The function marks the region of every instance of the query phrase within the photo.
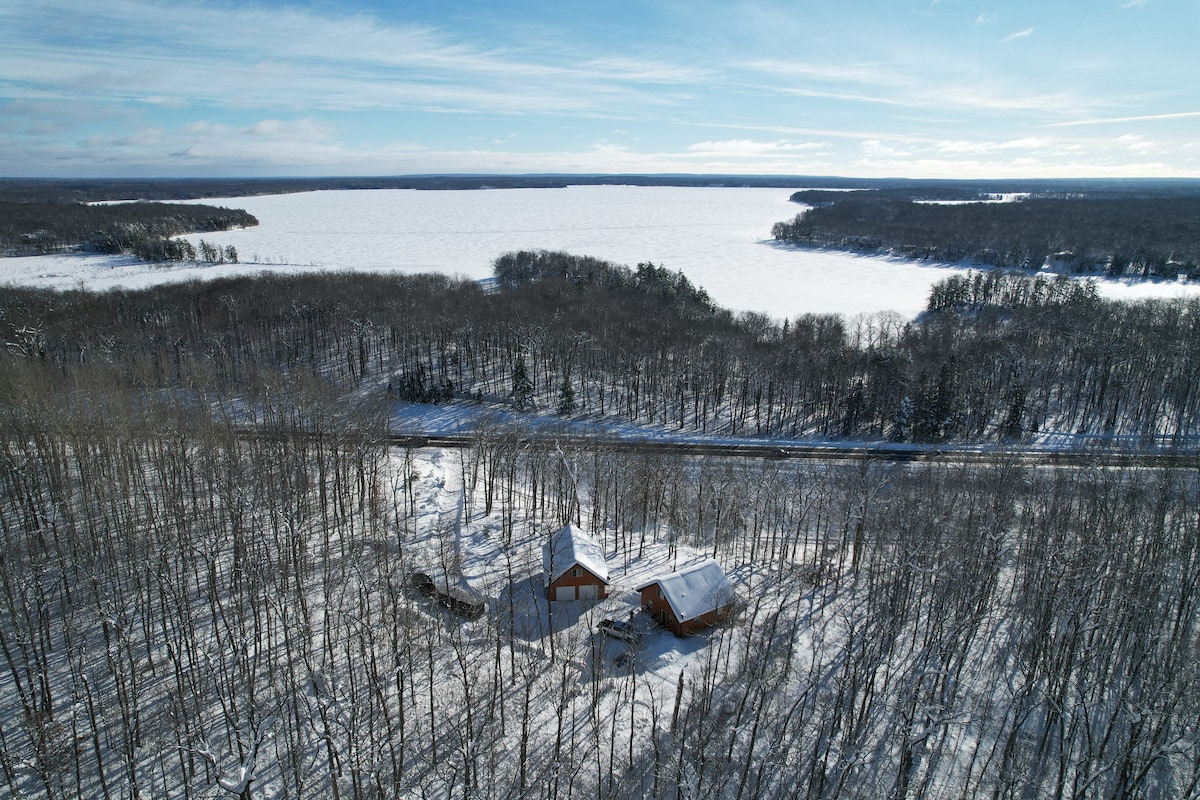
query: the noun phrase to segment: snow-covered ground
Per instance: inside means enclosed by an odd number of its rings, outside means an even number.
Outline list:
[[[625,644],[601,638],[596,625],[604,618],[627,619],[641,607],[636,588],[653,579],[705,561],[706,554],[684,544],[670,549],[665,542],[649,542],[640,556],[625,560],[617,550],[611,532],[600,531],[610,570],[609,596],[602,601],[548,602],[542,578],[542,545],[557,526],[527,529],[534,534],[504,542],[502,510],[485,517],[478,509],[463,511],[462,451],[424,449],[408,453],[392,450],[393,470],[408,470],[416,479],[419,510],[412,523],[415,530],[453,532],[453,554],[448,558],[461,583],[494,604],[511,605],[518,617],[514,622],[523,638],[549,650],[549,642],[540,640],[552,631],[558,637],[578,641],[593,639],[607,657],[615,657],[630,649]],[[636,661],[645,669],[665,679],[669,690],[706,642],[705,636],[683,640],[654,625],[641,625],[645,634],[636,648]],[[410,562],[441,581],[440,569],[447,561],[444,538],[424,535],[405,542]],[[509,581],[509,564],[517,581]],[[584,527],[591,527],[584,508]],[[720,628],[709,635],[721,635]]]
[[[890,451],[908,450],[917,452],[929,449],[930,444],[882,440],[852,440],[842,437],[803,436],[798,438],[724,435],[693,430],[680,430],[674,425],[654,425],[633,423],[616,415],[578,414],[568,419],[550,411],[516,412],[503,403],[476,403],[464,401],[435,405],[396,401],[392,407],[388,431],[399,436],[471,436],[482,426],[537,435],[542,438],[561,436],[565,438],[680,444],[819,447],[840,448],[857,445],[865,449],[885,447]],[[1027,452],[1057,453],[1101,449],[1152,451],[1156,446],[1170,450],[1196,445],[1196,437],[1162,437],[1156,441],[1144,436],[1076,432],[1049,429],[1026,435],[1017,449]],[[1014,444],[1006,441],[939,443],[936,450],[947,453],[1011,452]]]
[[[737,797],[821,796],[883,798],[901,775],[930,798],[1050,794],[1055,776],[1037,758],[1065,772],[1063,784],[1096,783],[1107,797],[1122,778],[1109,764],[1126,753],[1138,780],[1129,796],[1182,797],[1200,778],[1190,724],[1196,717],[1194,596],[1184,597],[1196,539],[1194,485],[1156,479],[1151,471],[1058,470],[1026,479],[1001,471],[871,463],[819,466],[779,460],[649,459],[582,449],[506,450],[484,439],[473,449],[357,449],[350,441],[130,435],[115,427],[102,446],[70,458],[74,445],[39,437],[7,442],[6,478],[26,489],[27,504],[0,504],[12,541],[3,563],[10,598],[0,625],[11,643],[0,678],[2,797],[100,797],[227,797],[245,788],[250,797]],[[636,612],[641,582],[715,555],[744,604],[732,620],[685,640],[653,628],[633,647],[601,636],[598,622]],[[541,544],[567,519],[584,529],[603,546],[613,588],[604,602],[548,603],[542,585]],[[464,621],[411,590],[416,569],[471,589],[488,600],[490,614]],[[70,481],[83,518],[49,489]],[[1064,717],[1060,736],[1041,737],[1052,711]],[[1149,542],[1127,545],[1135,526]],[[1064,495],[1080,506],[1059,514]]]
[[[190,236],[238,249],[241,265],[150,266],[124,256],[54,256],[8,259],[0,263],[0,281],[22,285],[103,290],[275,270],[377,271],[410,273],[434,271],[480,279],[490,276],[494,258],[517,249],[561,250],[630,265],[648,261],[682,272],[724,306],[741,311],[757,311],[782,319],[805,313],[840,313],[848,316],[891,310],[910,318],[924,309],[930,285],[967,267],[921,264],[898,259],[780,246],[769,239],[773,223],[793,218],[803,207],[788,201],[792,189],[572,186],[567,188],[461,191],[330,191],[268,196],[207,199],[197,202],[246,209],[261,221],[255,228]],[[1200,284],[1099,281],[1101,294],[1112,299],[1200,294]]]
[[[401,547],[408,565],[487,598],[491,612],[478,621],[464,621],[430,603],[420,603],[423,610],[485,653],[497,638],[507,643],[498,665],[511,682],[534,666],[541,674],[528,678],[534,694],[525,706],[530,730],[540,731],[529,744],[529,751],[549,755],[548,733],[565,724],[563,761],[605,762],[648,749],[656,730],[661,732],[683,682],[690,688],[703,682],[723,656],[725,671],[738,662],[738,644],[749,634],[743,620],[680,639],[640,613],[638,587],[655,578],[707,560],[708,552],[655,535],[639,547],[600,526],[586,497],[592,489],[584,482],[578,521],[600,541],[610,572],[609,596],[601,601],[550,602],[544,592],[542,546],[559,523],[536,522],[523,492],[513,497],[514,506],[498,505],[490,515],[483,511],[478,488],[464,485],[476,455],[467,451],[391,449],[389,472],[411,483],[413,515],[401,525]],[[735,562],[723,557],[739,599],[766,580],[767,567]],[[503,739],[490,744],[508,755],[503,771],[508,781],[515,780],[515,754],[522,750],[521,729],[513,724]],[[601,635],[599,623],[604,619],[632,620],[642,637],[634,644]],[[810,553],[798,550],[794,561],[805,564]],[[449,691],[440,701],[452,705],[457,693]],[[562,455],[564,464],[591,456]],[[596,738],[596,722],[601,721],[608,733]],[[517,521],[505,535],[506,518]],[[265,795],[272,796],[276,787],[264,786]]]

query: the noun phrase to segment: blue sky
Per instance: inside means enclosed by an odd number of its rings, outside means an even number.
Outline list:
[[[0,176],[99,176],[388,175],[442,173],[715,173],[974,178],[1023,177],[1200,177],[1200,4],[1195,0],[1046,0],[819,2],[792,0],[617,2],[332,2],[145,0],[0,0]]]

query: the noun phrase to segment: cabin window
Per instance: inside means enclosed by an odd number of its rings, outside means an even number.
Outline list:
[[[656,590],[657,597],[661,600],[664,596],[661,587],[658,587]]]
[[[582,570],[579,568],[572,568],[571,573],[572,577],[580,577],[582,574]]]

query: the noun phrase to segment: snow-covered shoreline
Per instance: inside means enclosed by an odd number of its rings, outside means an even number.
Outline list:
[[[205,199],[204,203],[243,208],[261,220],[256,228],[202,234],[207,242],[237,248],[242,264],[154,265],[123,256],[67,255],[11,258],[0,261],[0,283],[59,289],[134,289],[158,284],[272,272],[328,271],[439,272],[481,280],[490,277],[492,260],[505,252],[521,249],[561,250],[630,265],[648,261],[682,272],[725,307],[787,319],[805,313],[867,314],[892,310],[910,319],[924,310],[931,284],[969,269],[970,265],[923,264],[891,257],[778,246],[768,238],[773,223],[794,215],[797,205],[788,201],[790,189],[573,186],[562,189],[451,191],[379,190],[326,191],[283,195]],[[1200,295],[1200,284],[1098,280],[1101,296],[1117,300]]]

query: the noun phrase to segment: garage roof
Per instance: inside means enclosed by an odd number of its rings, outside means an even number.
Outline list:
[[[583,567],[605,583],[609,583],[609,572],[603,548],[599,543],[573,525],[568,524],[553,535],[543,548],[543,557],[546,585],[550,584],[576,565]]]

